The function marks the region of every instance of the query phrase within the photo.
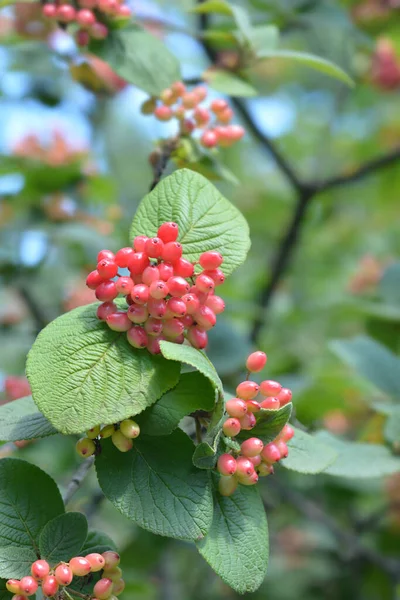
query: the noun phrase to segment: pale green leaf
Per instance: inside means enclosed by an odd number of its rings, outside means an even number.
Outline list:
[[[395,407],[391,412],[385,424],[384,433],[385,439],[391,443],[400,443],[400,407]]]
[[[232,8],[228,3],[223,0],[207,0],[191,8],[189,12],[200,14],[220,14],[230,16],[232,15]]]
[[[96,304],[75,309],[55,320],[40,333],[28,356],[27,373],[32,389],[32,395],[39,409],[57,429],[65,433],[80,433],[100,423],[110,424],[142,412],[176,384],[179,377],[179,365],[166,360],[161,356],[153,356],[146,350],[135,350],[128,342],[125,334],[111,331],[104,322],[99,321],[96,316]]]
[[[253,50],[257,56],[263,52],[275,50],[277,48],[279,40],[279,30],[276,26],[272,25],[260,25],[258,26],[253,26],[250,36],[250,39]]]
[[[139,206],[130,231],[131,238],[143,234],[150,236],[156,235],[159,225],[166,221],[174,221],[178,223],[180,231],[178,240],[183,246],[183,256],[191,261],[198,260],[200,254],[207,250],[217,250],[225,257],[221,268],[227,276],[245,260],[250,244],[248,225],[241,213],[203,176],[187,169],[181,169],[161,181],[152,192],[145,196]]]
[[[204,539],[197,543],[197,547],[200,553],[224,582],[241,594],[253,592],[259,587],[264,579],[267,570],[269,551],[268,526],[262,501],[256,487],[239,486],[233,495],[229,497],[224,497],[216,493],[213,522],[210,531]]]
[[[57,434],[58,432],[44,416],[40,413],[31,396],[28,396],[0,406],[0,440],[5,441],[14,441],[35,439]]]
[[[181,345],[165,341],[161,341],[160,344],[162,355],[167,359],[171,361],[178,361],[190,365],[196,369],[211,381],[212,385],[219,391],[222,392],[222,383],[213,365],[204,352],[187,345]]]
[[[311,474],[316,474],[326,470],[337,459],[338,455],[337,451],[333,448],[324,440],[320,440],[313,436],[297,428],[292,428],[296,431],[294,437],[288,442],[289,454],[287,458],[282,460],[280,464],[289,469],[300,473]]]
[[[231,9],[234,19],[239,31],[239,40],[242,43],[247,43],[251,41],[252,33],[252,27],[249,15],[246,9],[241,6],[237,5],[231,4]]]
[[[247,439],[253,437],[257,437],[261,439],[265,445],[275,440],[288,421],[290,417],[292,409],[292,404],[288,403],[281,408],[276,410],[268,409],[262,409],[256,413],[257,424],[251,431],[242,430],[239,436],[241,440]]]
[[[220,69],[210,69],[203,73],[203,78],[212,88],[221,93],[234,97],[253,97],[258,95],[258,90],[244,79],[227,71]]]
[[[79,553],[87,537],[88,530],[88,526],[86,518],[83,514],[76,512],[69,512],[58,516],[53,519],[46,524],[41,533],[39,540],[39,548],[41,557],[49,562],[50,565],[55,565],[62,561],[67,562],[74,556],[79,556]]]
[[[30,569],[33,562],[39,558],[33,549],[34,548],[23,548],[16,546],[9,545],[5,547],[0,547],[0,577],[7,579],[13,578],[18,579],[30,574]]]

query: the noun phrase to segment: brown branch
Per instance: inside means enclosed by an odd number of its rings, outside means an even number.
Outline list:
[[[149,157],[149,161],[153,169],[154,178],[150,185],[149,191],[152,191],[160,181],[162,177],[170,159],[174,151],[176,150],[179,143],[179,138],[175,137],[167,140],[163,142],[161,146],[152,152]]]
[[[73,496],[82,485],[91,468],[94,464],[94,455],[84,460],[71,479],[63,496],[63,501],[66,506]]]

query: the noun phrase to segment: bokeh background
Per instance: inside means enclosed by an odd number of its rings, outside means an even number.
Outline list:
[[[353,440],[383,442],[383,416],[372,408],[381,393],[337,356],[332,341],[366,334],[396,353],[400,350],[400,287],[386,286],[388,274],[399,281],[397,262],[400,252],[400,3],[395,0],[249,0],[242,2],[255,22],[277,24],[285,47],[312,52],[337,63],[355,79],[354,88],[289,61],[267,60],[250,74],[260,96],[238,101],[237,120],[246,114],[253,126],[242,142],[220,153],[226,172],[213,183],[247,216],[253,244],[247,262],[232,275],[221,291],[228,307],[212,336],[209,353],[226,385],[232,387],[239,381],[247,351],[256,347],[268,353],[268,375],[293,388],[297,422],[312,430],[322,427]],[[96,299],[84,282],[100,248],[117,249],[127,244],[128,226],[153,177],[148,158],[156,140],[174,133],[173,129],[139,113],[145,94],[121,80],[94,56],[81,57],[68,34],[50,31],[35,3],[9,5],[0,12],[0,402],[8,402],[29,392],[24,375],[25,357],[39,330],[59,314]],[[271,558],[268,576],[253,600],[333,599],[382,600],[400,598],[399,580],[391,561],[400,557],[400,476],[364,480],[298,475],[279,469],[261,484],[269,521]],[[92,477],[75,498],[70,508],[85,511],[92,525],[109,533],[121,549],[128,588],[123,597],[141,600],[219,600],[236,596],[208,567],[191,545],[150,535],[129,522],[104,501]],[[180,59],[185,80],[197,80],[210,63],[198,36],[198,18],[189,12],[192,0],[131,1],[136,16],[151,32],[163,38]],[[40,465],[64,486],[79,463],[72,438],[57,436],[21,447],[0,447],[0,455],[12,453]],[[276,159],[276,151],[300,180],[314,186],[284,269],[267,297],[271,270],[302,194]],[[236,52],[221,47],[216,54],[220,65],[235,66]],[[331,184],[320,192],[317,185],[333,178]]]

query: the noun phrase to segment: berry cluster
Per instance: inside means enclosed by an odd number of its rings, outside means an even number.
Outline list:
[[[140,433],[140,428],[138,424],[131,419],[127,419],[119,423],[102,426],[99,425],[87,431],[86,436],[78,441],[76,445],[77,452],[84,458],[88,458],[93,455],[99,453],[101,448],[101,439],[111,438],[115,447],[122,452],[126,452],[133,448],[133,444],[132,440],[138,437]]]
[[[159,227],[157,237],[149,238],[141,234],[134,239],[133,247],[124,247],[115,254],[108,250],[99,252],[97,269],[89,274],[86,281],[88,288],[95,290],[97,299],[102,302],[97,311],[98,318],[105,321],[112,330],[127,333],[128,342],[135,348],[146,348],[153,354],[160,353],[160,341],[165,340],[181,344],[186,340],[195,348],[204,349],[208,341],[207,331],[216,325],[216,314],[223,312],[225,305],[223,299],[214,294],[215,287],[222,284],[226,278],[219,267],[223,261],[222,255],[214,250],[202,253],[197,264],[182,258],[183,248],[177,240],[179,231],[176,222],[166,222]],[[119,294],[125,296],[128,307],[127,311],[119,310],[113,301]],[[127,268],[131,276],[125,276],[118,273],[118,268]],[[198,263],[202,270],[195,275],[195,267]]]
[[[234,493],[239,483],[243,485],[253,485],[257,483],[259,476],[265,476],[274,473],[273,464],[288,456],[287,442],[293,437],[294,431],[289,425],[285,425],[278,437],[271,443],[264,445],[261,439],[254,437],[247,439],[241,444],[240,451],[236,457],[229,453],[222,454],[218,460],[217,469],[221,476],[219,483],[219,490],[222,495],[228,496]],[[223,425],[223,431],[226,437],[235,437],[243,430],[251,430],[256,424],[255,414],[262,409],[278,409],[291,401],[292,393],[288,388],[283,388],[278,382],[270,380],[263,381],[259,384],[247,378],[237,386],[236,393],[237,397],[231,399],[226,402],[226,411],[229,417]],[[267,359],[265,353],[258,351],[250,354],[246,362],[248,374],[261,371],[265,366]],[[255,399],[260,392],[263,398],[260,402]]]
[[[128,20],[131,16],[131,11],[127,4],[122,0],[77,0],[77,4],[72,0],[56,0],[53,2],[46,2],[42,9],[43,15],[50,20],[63,26],[73,24],[79,27],[75,34],[75,40],[79,46],[87,46],[91,39],[98,40],[102,40],[106,38],[109,32],[109,28],[113,21]]]
[[[46,560],[36,560],[31,567],[31,575],[24,577],[20,580],[14,579],[7,580],[6,589],[13,594],[12,600],[23,600],[36,593],[40,583],[44,598],[54,598],[60,589],[65,589],[73,594],[74,590],[68,588],[71,584],[74,577],[85,577],[92,573],[101,572],[101,578],[95,583],[92,594],[86,597],[91,600],[115,600],[123,591],[125,587],[121,569],[119,568],[120,558],[116,552],[108,551],[102,554],[92,553],[84,557],[74,557],[67,563],[62,562],[52,569]]]
[[[191,135],[196,129],[200,131],[200,143],[207,148],[212,148],[217,146],[228,147],[241,139],[245,133],[244,128],[238,125],[231,124],[234,115],[232,110],[224,99],[213,100],[208,107],[200,106],[207,96],[207,89],[203,86],[198,86],[189,92],[183,82],[179,81],[162,92],[159,99],[151,98],[142,105],[142,114],[153,114],[158,120],[166,122],[176,118],[179,123],[181,135]]]

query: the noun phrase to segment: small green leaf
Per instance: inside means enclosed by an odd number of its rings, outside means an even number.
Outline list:
[[[206,355],[201,351],[196,349],[191,346],[175,344],[171,342],[163,341],[160,344],[162,355],[167,359],[171,361],[178,361],[189,365],[195,368],[206,377],[210,380],[212,384],[218,391],[223,392],[222,383],[213,365]]]
[[[388,442],[393,443],[400,443],[400,407],[396,406],[391,412],[385,424],[384,432],[385,438]]]
[[[183,256],[191,261],[198,260],[200,254],[207,250],[217,250],[223,254],[224,260],[221,268],[227,276],[234,271],[245,259],[250,246],[248,223],[241,214],[209,181],[199,174],[187,169],[181,169],[161,181],[152,192],[146,195],[140,204],[132,224],[130,234],[132,239],[137,235],[144,234],[148,236],[155,235],[160,224],[166,221],[174,221],[178,223],[180,231],[178,240],[183,246]]]
[[[183,431],[177,429],[169,436],[155,437],[141,436],[135,440],[133,450],[122,454],[108,441],[104,444],[102,453],[95,459],[99,483],[106,497],[120,512],[140,526],[156,534],[184,540],[195,540],[203,537],[211,525],[213,506],[209,474],[194,467],[192,463],[193,444]]]
[[[99,321],[96,316],[96,304],[75,309],[56,319],[41,332],[28,355],[27,373],[32,389],[32,395],[39,409],[57,429],[65,433],[80,433],[100,423],[113,423],[139,413],[152,404],[178,382],[180,365],[166,360],[161,356],[153,356],[146,350],[135,350],[128,342],[125,334],[111,331],[104,322]]]
[[[325,431],[320,431],[315,435],[315,439],[324,443],[335,449],[338,454],[336,459],[324,472],[330,475],[360,479],[365,478],[381,477],[395,473],[400,472],[400,458],[393,456],[387,448],[381,445],[345,441],[340,439]]]
[[[221,93],[234,97],[253,97],[258,95],[258,90],[244,79],[227,71],[220,69],[210,69],[203,73],[203,78],[212,88]]]
[[[0,576],[9,579],[13,578],[18,579],[30,574],[30,569],[33,562],[38,559],[33,548],[23,548],[16,546],[12,546],[8,545],[7,547],[0,547]]]
[[[39,541],[39,548],[41,557],[47,560],[50,565],[55,565],[62,561],[67,562],[73,557],[78,555],[87,537],[88,530],[88,526],[86,518],[83,514],[75,512],[71,512],[57,516],[46,524],[41,533]]]
[[[288,403],[281,408],[276,410],[268,409],[262,409],[256,414],[257,424],[251,431],[242,430],[239,436],[241,440],[247,439],[253,437],[257,437],[261,439],[265,445],[275,440],[288,421],[290,417],[292,409],[292,404]]]
[[[38,410],[31,396],[28,396],[0,406],[0,440],[5,441],[14,441],[35,439],[57,434],[58,432],[44,416]]]
[[[102,553],[109,550],[116,550],[117,548],[115,544],[111,538],[106,534],[100,531],[92,530],[88,534],[81,551],[84,556],[85,556],[91,553]]]
[[[265,50],[258,53],[258,59],[288,59],[297,62],[343,82],[350,87],[354,87],[354,81],[343,69],[326,59],[307,53],[288,50]]]
[[[179,424],[183,417],[197,410],[201,409],[207,411],[213,410],[215,402],[215,390],[208,379],[198,372],[183,373],[180,380],[175,388],[166,394],[151,407],[144,411],[138,420],[142,434],[152,435],[156,436],[169,435]]]
[[[172,54],[161,40],[135,25],[131,25],[123,28],[111,30],[105,41],[93,43],[90,50],[97,54],[110,65],[119,76],[153,96],[159,96],[162,91],[176,81],[181,79],[179,60]]]
[[[255,487],[240,486],[231,497],[224,497],[216,493],[213,523],[210,530],[204,539],[197,543],[197,547],[200,553],[218,575],[237,592],[242,594],[252,592],[258,589],[264,579],[267,570],[269,551],[268,526],[263,504],[258,491]]]
[[[400,303],[400,262],[396,262],[388,266],[385,271],[379,283],[379,292],[382,298],[390,305],[399,307]]]
[[[330,347],[336,355],[379,389],[390,396],[400,399],[400,359],[391,352],[384,346],[370,338],[363,336],[359,336],[352,339],[346,340],[335,340],[330,343]]]
[[[38,558],[39,554],[39,537],[43,528],[48,521],[58,515],[64,513],[64,505],[55,482],[44,472],[36,466],[21,460],[9,458],[0,460],[0,547],[18,546],[23,549],[33,550]]]
[[[307,474],[316,474],[326,470],[329,465],[332,465],[338,456],[336,450],[327,443],[312,436],[297,428],[293,428],[295,431],[295,436],[288,442],[289,454],[287,458],[281,461],[281,464],[288,469]]]
[[[195,7],[191,8],[189,12],[200,14],[220,14],[230,16],[232,15],[232,8],[228,3],[223,0],[207,0],[199,4],[198,3]]]

